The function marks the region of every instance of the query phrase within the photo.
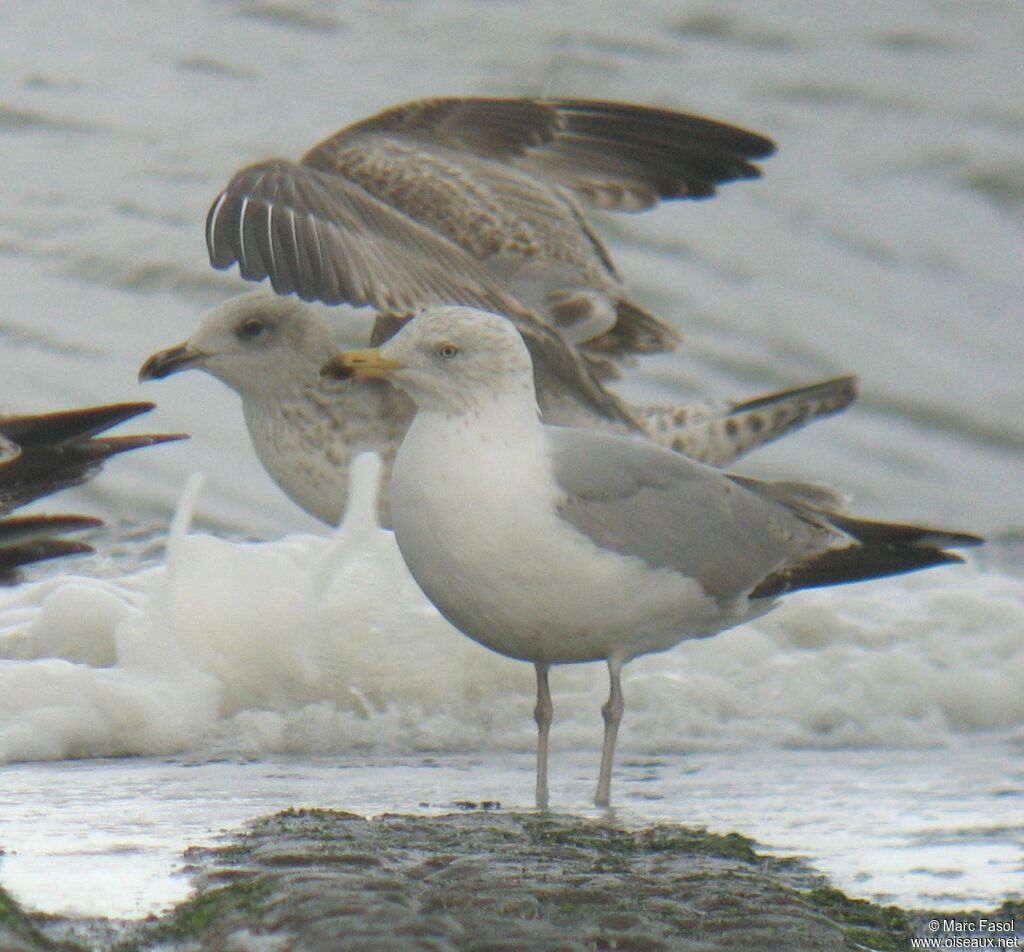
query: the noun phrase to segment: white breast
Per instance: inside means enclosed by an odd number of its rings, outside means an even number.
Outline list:
[[[639,559],[601,550],[559,517],[555,508],[561,494],[549,467],[546,430],[536,421],[488,419],[486,427],[469,418],[452,419],[420,411],[397,456],[392,487],[392,510],[397,542],[414,578],[438,609],[462,632],[493,650],[523,660],[561,662],[598,660],[617,654],[626,658],[671,647],[684,637],[708,634],[734,623],[695,581],[668,570],[652,569]]]

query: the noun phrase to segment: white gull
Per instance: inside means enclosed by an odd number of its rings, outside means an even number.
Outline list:
[[[771,609],[780,595],[801,588],[863,580],[959,561],[945,548],[977,544],[977,536],[855,519],[841,514],[835,494],[818,487],[733,477],[642,440],[595,430],[543,425],[538,414],[529,354],[513,326],[505,319],[458,306],[427,310],[380,348],[342,353],[323,368],[326,375],[392,379],[413,397],[419,408],[394,462],[391,504],[396,541],[413,577],[442,614],[460,631],[498,653],[534,663],[536,669],[538,742],[536,797],[539,808],[548,803],[547,747],[553,712],[547,676],[551,664],[607,661],[611,693],[603,709],[605,732],[595,803],[608,805],[615,743],[624,707],[621,680],[622,665],[640,655],[667,650],[685,639],[712,635]]]

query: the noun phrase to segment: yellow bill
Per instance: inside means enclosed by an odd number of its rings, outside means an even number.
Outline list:
[[[405,365],[398,361],[383,357],[378,347],[340,352],[320,369],[321,376],[342,380],[352,378],[386,378],[392,371],[402,369]]]

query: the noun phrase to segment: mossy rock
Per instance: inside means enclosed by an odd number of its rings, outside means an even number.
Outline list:
[[[674,853],[720,858],[755,864],[760,858],[753,848],[753,841],[736,833],[719,834],[709,832],[705,829],[661,826],[635,831],[610,826],[598,821],[581,821],[574,818],[553,817],[549,818],[524,818],[523,826],[538,844],[559,845],[591,850],[606,854]]]
[[[808,901],[832,920],[841,926],[849,939],[858,944],[879,952],[902,952],[909,949],[912,935],[907,915],[897,906],[880,906],[865,900],[849,898],[839,890],[831,887],[820,887],[805,894]]]
[[[738,834],[666,825],[637,830],[579,817],[463,810],[446,816],[390,815],[372,819],[331,810],[295,809],[254,821],[223,846],[188,850],[198,892],[162,917],[139,923],[61,919],[27,913],[0,890],[0,951],[8,952],[78,952],[99,947],[117,952],[203,952],[244,946],[254,935],[269,948],[330,948],[334,952],[418,952],[423,949],[628,949],[640,952],[718,952],[740,949],[784,949],[788,952],[893,952],[910,948],[910,938],[926,927],[927,915],[847,897],[799,861],[758,855],[754,842]],[[988,916],[1024,920],[1024,903],[1010,899]],[[943,914],[944,918],[977,919],[976,914]]]

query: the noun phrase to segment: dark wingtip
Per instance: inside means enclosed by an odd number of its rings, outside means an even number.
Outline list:
[[[0,432],[25,449],[35,444],[44,443],[52,445],[87,438],[155,408],[155,403],[144,401],[87,407],[44,414],[0,417]]]
[[[804,562],[787,566],[764,579],[750,593],[750,598],[776,597],[797,590],[874,580],[964,561],[958,554],[911,543],[904,544],[868,543],[824,552]]]
[[[966,548],[984,544],[984,538],[976,534],[895,523],[876,522],[835,514],[829,514],[829,523],[865,545],[903,545],[931,549]]]
[[[29,564],[66,556],[93,553],[93,548],[87,543],[55,537],[67,533],[84,531],[100,527],[104,523],[95,517],[75,515],[40,515],[36,516],[12,517],[0,521],[0,584],[10,585],[19,580],[18,569]]]
[[[13,544],[21,544],[44,537],[99,528],[103,525],[103,520],[90,516],[64,514],[58,515],[45,514],[37,515],[8,517],[0,521],[0,546],[8,547]]]
[[[229,199],[229,189],[222,190],[211,204],[207,214],[205,225],[205,233],[208,255],[211,266],[218,270],[226,270],[234,264],[237,258],[229,242],[221,239],[218,233],[217,224],[224,205]]]
[[[107,457],[134,450],[190,438],[188,434],[173,433],[171,434],[145,434],[103,438],[95,440],[95,444],[104,450],[103,456]]]
[[[750,158],[757,159],[763,159],[768,158],[776,154],[778,150],[778,144],[773,140],[766,136],[743,129],[749,137],[750,148],[747,153]],[[758,169],[758,175],[760,175],[760,170]]]
[[[851,374],[820,381],[796,388],[778,390],[736,403],[731,407],[730,414],[737,414],[764,409],[772,406],[781,400],[804,399],[827,395],[834,401],[836,410],[841,409],[856,400],[858,393],[858,377]]]
[[[62,539],[49,539],[11,547],[0,547],[0,585],[10,585],[16,583],[19,579],[18,569],[30,564],[67,556],[91,554],[95,550],[86,543]]]

